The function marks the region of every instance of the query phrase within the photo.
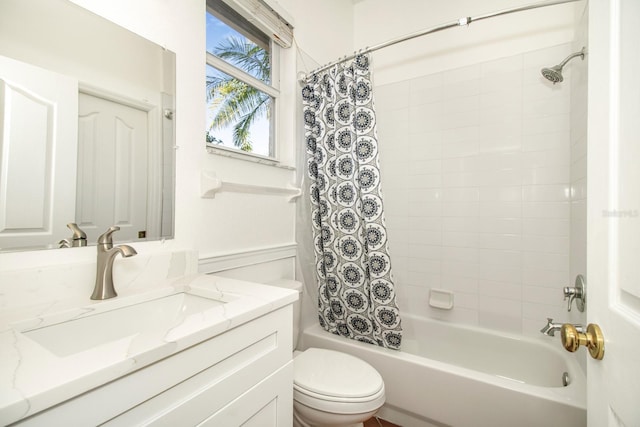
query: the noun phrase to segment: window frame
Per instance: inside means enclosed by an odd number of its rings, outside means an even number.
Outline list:
[[[273,39],[268,37],[271,63],[271,69],[270,84],[265,83],[241,69],[205,50],[206,58],[206,64],[230,76],[263,92],[272,98],[272,108],[269,120],[269,155],[244,151],[236,148],[205,142],[207,151],[211,153],[269,164],[279,165],[278,122],[280,111],[280,46]],[[221,18],[219,13],[207,3],[206,11],[236,30],[255,43],[247,32],[238,29],[242,25],[229,25],[230,17]],[[263,32],[258,28],[254,26],[255,31]]]

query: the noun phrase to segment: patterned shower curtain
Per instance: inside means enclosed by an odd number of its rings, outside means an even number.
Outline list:
[[[369,55],[359,55],[353,61],[335,65],[326,71],[309,76],[303,89],[303,109],[315,252],[320,324],[330,332],[361,341],[395,349],[400,349],[402,334],[400,317],[396,299],[387,244],[387,236],[383,212],[376,129]]]

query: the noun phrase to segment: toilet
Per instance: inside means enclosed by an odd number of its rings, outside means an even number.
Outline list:
[[[362,426],[364,421],[372,417],[385,402],[385,389],[382,377],[371,365],[360,359],[349,354],[321,348],[310,348],[305,351],[294,351],[294,389],[293,393],[294,405],[294,427],[314,427],[318,426],[355,427]],[[294,305],[293,348],[296,349],[300,327],[300,317],[301,303],[300,299]],[[303,287],[301,283],[293,280],[279,280],[269,284],[294,289],[302,294]]]

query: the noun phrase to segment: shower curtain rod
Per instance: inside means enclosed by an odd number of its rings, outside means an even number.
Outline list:
[[[327,69],[335,65],[354,58],[359,55],[376,51],[405,41],[458,26],[466,26],[473,22],[508,14],[550,6],[580,1],[581,0],[555,0],[527,5],[510,9],[507,9],[474,17],[462,17],[456,21],[441,25],[425,30],[420,31],[403,36],[372,46],[342,57],[337,60],[312,70],[309,74],[313,74]],[[304,73],[299,78],[300,83],[304,83],[308,74]]]

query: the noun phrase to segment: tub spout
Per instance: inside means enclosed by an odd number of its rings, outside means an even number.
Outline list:
[[[560,331],[563,325],[562,323],[553,323],[553,318],[547,318],[547,324],[539,331],[543,334],[549,336],[555,336],[555,332]],[[575,324],[575,327],[578,332],[584,332],[584,326]]]

